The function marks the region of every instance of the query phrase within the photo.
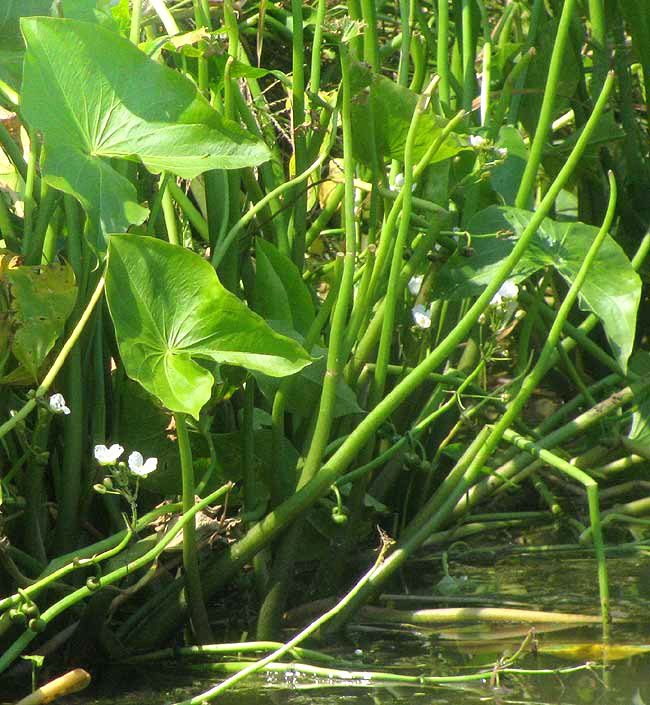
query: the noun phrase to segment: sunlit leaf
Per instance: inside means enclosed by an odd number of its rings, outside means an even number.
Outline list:
[[[189,413],[198,418],[200,410],[209,399],[214,379],[212,373],[198,361],[210,361],[241,366],[273,376],[295,374],[312,360],[298,343],[275,332],[240,300],[221,285],[214,270],[206,260],[184,248],[151,238],[117,234],[110,239],[106,287],[106,293],[120,352],[127,374],[160,400],[169,410]]]
[[[77,198],[104,233],[124,231],[130,224],[142,223],[148,212],[138,204],[134,186],[111,166],[108,158],[121,158],[140,161],[153,172],[165,170],[186,178],[193,178],[205,170],[256,165],[268,159],[269,151],[262,142],[214,110],[186,77],[150,59],[128,40],[98,25],[73,20],[38,17],[22,19],[21,26],[27,45],[22,91],[23,111],[31,126],[43,133],[45,150],[42,164],[46,181]]]
[[[418,98],[417,94],[379,74],[374,74],[365,66],[355,63],[352,70],[353,92],[352,116],[353,148],[357,158],[366,164],[372,164],[373,148],[377,153],[380,159],[387,158],[403,161],[406,138]],[[440,134],[447,122],[444,118],[435,115],[429,110],[421,116],[417,129],[414,144],[414,159],[419,159]],[[467,147],[453,132],[445,139],[432,159],[434,163],[451,157]],[[375,127],[375,145],[372,144],[372,132],[369,128],[371,117],[371,100],[374,101]]]
[[[637,311],[641,294],[641,281],[622,249],[611,236],[607,234],[594,260],[579,294],[579,307],[597,315],[601,321],[610,344],[619,363],[625,370],[634,341]],[[472,257],[454,254],[441,271],[435,285],[434,296],[446,299],[458,299],[480,293],[492,279],[504,259],[510,254],[523,230],[528,226],[534,213],[516,208],[492,206],[476,214],[468,224],[468,229],[472,236]],[[599,229],[579,222],[559,222],[545,217],[528,247],[510,276],[516,283],[545,267],[554,267],[569,285],[574,281],[585,256]]]

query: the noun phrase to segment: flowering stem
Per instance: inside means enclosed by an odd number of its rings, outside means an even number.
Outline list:
[[[198,567],[198,560],[196,548],[196,522],[194,517],[186,523],[183,533],[183,564],[185,579],[186,598],[195,635],[200,643],[209,643],[213,641],[207,612],[203,598]],[[195,505],[194,494],[195,484],[191,450],[186,423],[185,414],[177,411],[174,415],[178,441],[182,478],[182,505],[184,513],[190,511]]]

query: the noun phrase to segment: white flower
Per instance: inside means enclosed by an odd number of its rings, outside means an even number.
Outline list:
[[[485,138],[484,138],[479,135],[470,135],[469,140],[470,145],[473,147],[479,148],[479,147],[483,146],[486,142]]]
[[[129,456],[128,461],[129,468],[131,472],[141,477],[144,477],[157,469],[157,458],[153,457],[149,458],[145,461],[144,460],[142,454],[137,451],[133,451]]]
[[[496,148],[496,152],[499,157],[499,158],[504,159],[507,157],[508,153],[508,149],[506,147]]]
[[[50,409],[56,414],[60,414],[69,415],[71,412],[67,406],[64,398],[62,394],[56,393],[50,397],[49,402]]]
[[[399,173],[395,176],[394,185],[395,189],[400,189],[404,186],[405,180],[403,173]],[[417,187],[417,183],[412,183],[411,192],[414,192]]]
[[[413,296],[417,296],[420,290],[423,280],[423,275],[417,275],[412,277],[408,283],[408,290]]]
[[[514,282],[507,280],[500,287],[491,300],[490,305],[497,306],[501,305],[505,301],[517,299],[518,293],[518,287]]]
[[[124,452],[124,448],[118,444],[114,444],[109,448],[102,444],[94,446],[94,456],[100,465],[113,465],[122,454]]]
[[[431,313],[421,304],[416,304],[411,310],[413,319],[417,327],[423,329],[428,329],[431,325]]]

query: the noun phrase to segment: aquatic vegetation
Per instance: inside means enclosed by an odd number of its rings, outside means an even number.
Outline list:
[[[124,660],[185,635],[194,644],[219,642],[218,598],[234,585],[255,603],[257,639],[276,640],[287,608],[306,590],[314,599],[340,596],[292,640],[190,702],[204,702],[254,670],[269,666],[315,632],[334,633],[363,610],[424,545],[448,545],[483,512],[518,528],[532,517],[562,526],[577,544],[592,545],[599,604],[589,605],[608,636],[611,613],[606,558],[610,539],[646,536],[647,499],[611,505],[648,460],[650,365],[645,334],[644,260],[650,246],[647,194],[650,183],[646,82],[650,61],[638,2],[617,3],[606,16],[601,2],[449,2],[247,3],[81,2],[9,2],[0,22],[7,49],[0,52],[0,236],[0,344],[3,538],[0,673],[74,619],[92,619],[105,660]],[[157,570],[175,536],[183,544],[178,573]],[[380,526],[380,556],[367,560]],[[445,565],[448,590],[457,588]],[[388,624],[401,617],[382,611]]]

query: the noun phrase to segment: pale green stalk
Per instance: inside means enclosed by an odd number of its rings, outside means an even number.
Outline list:
[[[178,231],[178,226],[170,188],[171,179],[167,180],[164,170],[160,177],[160,186],[165,183],[164,190],[162,194],[161,201],[164,219],[166,227],[168,239],[171,244],[180,245],[180,241]]]
[[[291,0],[293,28],[292,53],[292,133],[294,165],[296,175],[302,173],[307,166],[307,147],[305,127],[305,85],[304,66],[305,62],[302,5],[302,0]],[[296,188],[292,194],[294,200],[293,215],[290,221],[290,230],[289,239],[292,249],[292,258],[299,271],[303,272],[305,261],[305,245],[307,202],[307,192],[303,189]]]
[[[399,0],[400,22],[402,33],[400,48],[400,57],[398,70],[397,83],[403,86],[408,86],[409,63],[411,37],[412,33],[411,20],[411,4],[410,0]]]
[[[142,0],[132,0],[130,33],[129,38],[132,43],[136,45],[139,43],[140,37],[141,22]]]
[[[264,198],[254,205],[252,205],[248,211],[230,230],[220,243],[216,246],[212,259],[212,263],[215,268],[218,267],[229,248],[237,236],[255,216],[258,213],[272,201],[280,195],[290,189],[294,186],[307,180],[311,174],[321,166],[328,156],[329,150],[322,153],[314,163],[304,172],[293,179],[283,183],[272,191],[266,194]]]
[[[549,212],[555,199],[573,172],[590,139],[603,111],[614,81],[614,74],[609,74],[593,112],[567,160],[549,189],[545,197],[508,257],[503,261],[486,288],[446,338],[370,412],[351,432],[344,443],[320,469],[311,481],[305,485],[248,531],[240,540],[224,549],[220,557],[206,568],[202,579],[206,594],[211,594],[222,585],[249,560],[318,499],[328,492],[332,483],[344,472],[380,425],[450,356],[465,339],[499,288],[509,275],[528,247],[538,227]],[[143,647],[157,643],[174,629],[183,615],[176,606],[176,592],[171,592],[170,597],[164,601],[164,609],[159,609],[159,619],[153,624],[147,624],[148,629],[138,638],[134,635],[135,646]]]
[[[438,0],[437,27],[437,42],[436,69],[440,79],[439,94],[443,109],[445,111],[449,109],[450,97],[449,67],[448,43],[449,45],[449,5],[448,0]]]
[[[361,11],[364,24],[364,61],[370,66],[372,71],[376,73],[380,70],[379,53],[379,45],[377,33],[377,10],[375,0],[361,0]]]
[[[526,44],[527,53],[534,48],[537,38],[537,34],[545,12],[545,0],[533,0],[528,29],[528,34]],[[519,108],[521,101],[523,89],[526,81],[527,67],[524,67],[515,84],[515,92],[509,105],[508,116],[508,122],[511,124],[517,124],[519,117]]]
[[[473,38],[472,15],[472,7],[474,0],[461,0],[462,32],[462,61],[463,89],[462,106],[467,114],[471,113],[475,82],[474,69],[474,64],[476,56],[476,50]]]
[[[407,135],[404,152],[404,183],[402,189],[403,195],[399,229],[396,241],[393,245],[393,254],[385,301],[383,322],[378,351],[374,377],[374,384],[372,396],[373,403],[377,403],[384,393],[387,370],[394,333],[395,315],[398,299],[401,292],[398,288],[398,284],[402,267],[402,258],[408,235],[412,204],[413,168],[413,149],[418,126],[421,117],[426,110],[431,96],[439,80],[436,75],[418,100],[411,121]]]
[[[179,28],[172,14],[165,4],[164,0],[150,0],[151,5],[157,14],[164,27],[167,34],[172,36],[180,32]]]
[[[320,88],[321,64],[321,51],[323,28],[327,7],[326,0],[318,0],[313,37],[309,87],[312,94],[318,95]]]
[[[594,98],[599,94],[606,76],[608,64],[607,45],[607,28],[605,14],[605,4],[604,0],[589,0],[588,4],[591,29],[591,42],[593,59],[590,92],[591,96]]]
[[[383,226],[377,251],[375,264],[369,288],[369,304],[375,303],[375,295],[380,279],[384,273],[384,267],[394,242],[394,236],[395,226],[402,209],[402,205],[406,189],[402,186],[394,202]],[[430,146],[415,167],[412,177],[412,182],[416,181],[430,162],[432,158],[447,137],[459,124],[465,116],[464,112],[460,111],[449,122]]]
[[[354,214],[354,161],[352,150],[350,60],[347,46],[342,45],[340,58],[342,70],[342,121],[345,183],[345,220],[346,238],[342,281],[334,308],[328,348],[327,364],[316,422],[309,449],[298,483],[300,489],[312,479],[318,470],[329,438],[333,417],[338,383],[342,372],[344,361],[341,357],[347,320],[353,293],[356,252],[356,226]],[[271,584],[259,614],[257,638],[268,638],[276,629],[282,605],[286,599],[291,570],[298,545],[299,534],[302,530],[302,521],[298,520],[289,530],[277,551]]]
[[[267,656],[248,666],[216,686],[188,700],[177,705],[200,705],[211,700],[249,675],[263,668],[268,664],[284,655],[306,639],[342,610],[349,601],[360,591],[383,561],[386,553],[392,543],[382,538],[382,546],[374,564],[362,577],[352,589],[331,609],[322,615],[286,643]]]
[[[528,208],[530,199],[534,189],[537,173],[553,118],[553,110],[559,82],[563,67],[565,53],[571,20],[574,11],[576,0],[565,0],[562,6],[562,10],[550,62],[539,118],[524,171],[515,201],[515,206],[519,208]]]
[[[482,0],[478,0],[481,11],[484,38],[483,43],[482,70],[480,104],[480,122],[481,126],[486,126],[488,119],[490,104],[490,95],[492,60],[492,43],[489,29],[487,12],[484,4]]]
[[[586,490],[588,502],[591,529],[598,568],[598,576],[603,634],[605,640],[609,639],[610,629],[610,609],[606,562],[600,515],[598,493],[598,484],[591,476],[558,456],[513,432],[509,429],[505,429],[503,435],[504,439],[582,484]],[[597,249],[600,243],[591,246],[590,251]]]
[[[204,602],[198,565],[198,559],[196,547],[196,519],[193,517],[186,522],[183,533],[183,566],[186,591],[192,626],[199,643],[209,643],[213,641],[207,610]],[[174,415],[180,460],[182,480],[182,505],[184,514],[192,510],[195,505],[195,483],[191,447],[184,413],[176,412]]]

